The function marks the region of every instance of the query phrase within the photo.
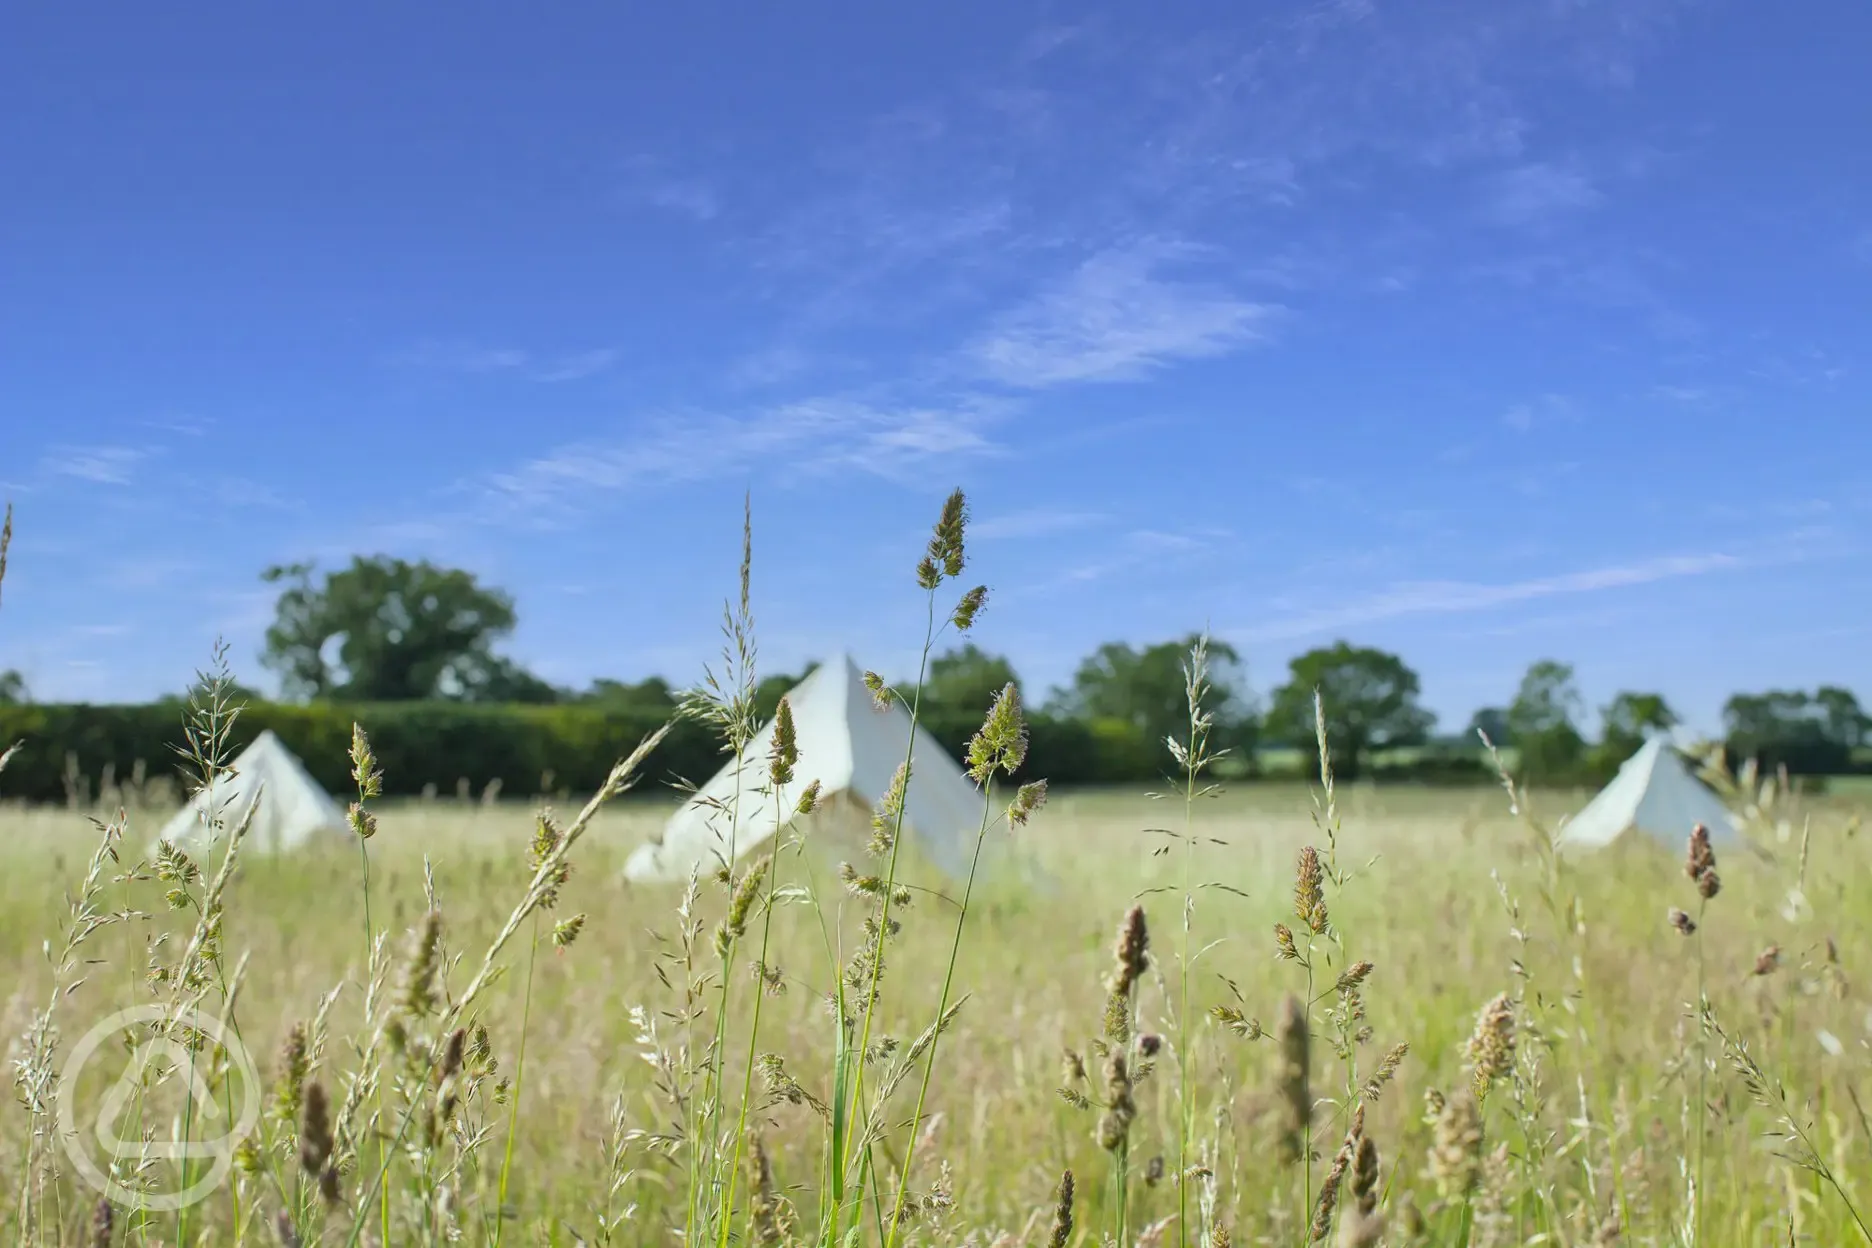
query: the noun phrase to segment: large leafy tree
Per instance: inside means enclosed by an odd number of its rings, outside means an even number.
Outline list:
[[[1602,726],[1602,742],[1609,752],[1626,756],[1638,749],[1648,736],[1674,728],[1679,722],[1679,718],[1662,695],[1657,693],[1621,691],[1601,710]]]
[[[1532,780],[1560,780],[1577,768],[1587,750],[1578,723],[1584,704],[1576,685],[1573,666],[1553,660],[1540,660],[1529,666],[1508,709],[1508,724],[1516,748],[1523,777]]]
[[[1349,779],[1362,773],[1373,751],[1423,743],[1435,722],[1434,715],[1419,704],[1420,678],[1399,656],[1375,648],[1357,647],[1343,640],[1331,646],[1311,650],[1290,660],[1288,681],[1273,693],[1267,718],[1268,733],[1283,742],[1306,750],[1317,745],[1317,719],[1323,716],[1335,773]],[[1320,716],[1316,716],[1315,691],[1319,694]]]
[[[1118,720],[1136,729],[1154,750],[1163,748],[1167,738],[1183,741],[1188,737],[1189,713],[1185,670],[1198,636],[1192,635],[1181,640],[1158,643],[1141,649],[1117,642],[1104,644],[1080,664],[1069,686],[1054,692],[1049,709],[1065,718]],[[1204,704],[1213,717],[1211,749],[1227,748],[1245,755],[1252,746],[1256,723],[1243,676],[1240,655],[1231,645],[1211,639],[1208,645],[1208,679],[1211,688]]]
[[[308,564],[269,568],[263,579],[283,586],[266,639],[263,664],[279,674],[288,697],[381,702],[437,698],[476,701],[545,701],[554,698],[552,688],[492,651],[494,643],[510,634],[517,622],[512,598],[502,591],[481,585],[471,572],[383,556],[357,557],[345,568],[316,578]]]
[[[1830,685],[1814,692],[1774,690],[1759,694],[1735,694],[1723,707],[1728,751],[1734,760],[1754,758],[1765,767],[1785,766],[1797,774],[1822,774],[1840,771],[1850,765],[1853,751],[1865,741],[1868,720],[1853,693]]]
[[[0,670],[0,706],[27,705],[31,700],[30,693],[26,682],[21,673],[14,669]]]

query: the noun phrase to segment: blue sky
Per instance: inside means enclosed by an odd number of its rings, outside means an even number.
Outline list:
[[[1446,722],[1506,696],[1531,659],[1570,659],[1595,705],[1621,687],[1658,689],[1707,727],[1729,690],[1839,681],[1872,695],[1866,639],[1872,184],[1865,6],[1585,0],[1329,4],[608,6],[129,6],[16,10],[0,47],[0,484],[19,512],[0,645],[40,698],[135,699],[178,688],[225,634],[240,673],[257,681],[268,563],[378,551],[457,563],[516,593],[522,622],[509,651],[554,680],[698,674],[735,575],[741,494],[754,493],[757,613],[770,669],[844,646],[880,669],[901,670],[921,632],[911,566],[943,493],[960,483],[974,500],[974,573],[995,590],[977,636],[1044,687],[1102,639],[1159,640],[1208,624],[1245,651],[1251,684],[1265,692],[1295,651],[1341,637],[1401,651]]]

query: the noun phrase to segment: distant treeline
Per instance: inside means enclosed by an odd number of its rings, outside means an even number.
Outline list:
[[[235,744],[272,727],[329,790],[349,788],[347,746],[353,721],[370,732],[391,793],[482,791],[494,781],[510,794],[592,790],[617,759],[678,712],[679,697],[671,682],[598,680],[582,690],[554,686],[493,649],[517,621],[511,598],[462,570],[375,556],[315,579],[310,566],[271,569],[266,579],[282,585],[261,661],[281,679],[283,702],[246,693]],[[1419,676],[1399,655],[1342,641],[1298,655],[1264,699],[1255,696],[1237,651],[1215,640],[1205,644],[1199,700],[1220,773],[1236,777],[1317,775],[1316,713],[1320,715],[1337,777],[1454,784],[1491,782],[1498,772],[1481,743],[1486,737],[1524,783],[1601,784],[1652,733],[1675,728],[1678,717],[1659,693],[1626,691],[1599,708],[1594,737],[1570,665],[1548,659],[1533,663],[1502,705],[1478,709],[1461,732],[1441,732],[1422,702]],[[1062,785],[1153,782],[1174,768],[1167,740],[1185,741],[1191,732],[1190,675],[1195,636],[1141,647],[1109,642],[1079,663],[1067,685],[1042,694],[1024,686],[1010,661],[970,644],[933,656],[922,692],[923,724],[936,740],[959,756],[999,690],[1015,683],[1027,704],[1030,744],[1025,774]],[[19,674],[0,671],[0,745],[23,743],[0,779],[0,797],[59,801],[110,778],[169,775],[182,728],[183,696],[141,706],[34,705]],[[1871,723],[1850,690],[1824,688],[1734,695],[1724,708],[1724,744],[1732,767],[1748,760],[1808,777],[1852,772]],[[701,783],[722,764],[721,747],[698,724],[684,719],[649,763],[654,778]],[[763,718],[805,673],[774,673],[759,682],[755,701]]]

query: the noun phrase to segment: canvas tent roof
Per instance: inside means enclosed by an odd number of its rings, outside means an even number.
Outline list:
[[[1619,774],[1574,817],[1562,825],[1557,839],[1563,847],[1596,848],[1609,844],[1633,829],[1672,843],[1682,842],[1699,822],[1709,830],[1713,843],[1733,842],[1739,837],[1733,817],[1715,793],[1694,776],[1664,737],[1652,738],[1621,766]]]
[[[686,879],[693,870],[707,871],[734,849],[736,858],[773,837],[785,823],[798,796],[812,780],[819,780],[825,798],[842,794],[871,805],[881,799],[910,745],[911,718],[898,703],[878,711],[855,663],[846,655],[821,665],[787,695],[795,722],[799,756],[794,782],[778,801],[754,790],[765,785],[774,724],[765,724],[740,759],[732,760],[670,818],[659,840],[639,846],[626,863],[625,877],[641,881]],[[904,819],[920,853],[951,878],[966,876],[982,811],[980,790],[924,730],[917,731]],[[735,798],[739,770],[739,813],[731,830],[727,812],[713,807],[710,800],[726,803]]]
[[[343,835],[348,827],[345,813],[308,773],[300,761],[270,729],[263,731],[231,764],[230,771],[218,776],[210,788],[199,792],[161,830],[158,837],[194,854],[207,847],[212,837],[225,837],[241,822],[257,795],[259,801],[243,847],[268,853],[294,849],[324,835]],[[202,817],[205,809],[213,809],[222,825],[219,830],[210,828]]]

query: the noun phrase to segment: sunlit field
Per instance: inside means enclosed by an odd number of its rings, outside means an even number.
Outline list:
[[[901,1243],[1298,1243],[1331,1233],[1347,1244],[1852,1244],[1872,1192],[1872,1147],[1860,1106],[1872,1013],[1861,991],[1872,880],[1854,798],[1783,799],[1750,826],[1760,852],[1720,851],[1721,890],[1705,901],[1684,870],[1684,846],[1637,843],[1553,864],[1534,825],[1574,809],[1583,795],[1536,793],[1518,818],[1505,791],[1340,788],[1331,811],[1305,786],[1262,784],[1186,804],[1182,794],[1058,792],[1023,828],[996,827],[959,948],[947,1028],[912,1145],[916,1077],[891,1101],[865,1178],[886,1210],[912,1148]],[[503,948],[500,975],[463,1016],[454,1080],[396,1141],[405,1158],[375,1195],[383,1138],[427,1085],[376,1036],[399,1008],[412,1055],[469,982],[534,876],[535,809],[519,803],[381,803],[370,852],[369,918],[355,841],[276,860],[248,854],[225,891],[219,953],[241,1042],[255,1055],[268,1104],[259,1135],[225,1186],[186,1214],[118,1212],[114,1239],[94,1240],[97,1195],[69,1165],[50,1125],[17,1108],[3,1135],[12,1232],[48,1243],[305,1240],[397,1242],[660,1243],[690,1219],[682,1106],[713,1033],[724,888],[704,879],[684,920],[682,888],[626,885],[619,864],[672,807],[656,796],[629,795],[598,814],[572,852],[564,891]],[[811,1241],[822,1221],[835,1016],[825,996],[859,943],[864,908],[836,878],[838,859],[862,860],[862,831],[821,817],[775,859],[768,973],[755,1047],[781,1063],[746,1063],[757,921],[732,959],[722,1080],[733,1126],[745,1069],[754,1088],[725,1242]],[[117,914],[54,974],[88,863],[113,812],[38,809],[1,814],[8,1036],[25,1037],[55,990],[64,1047],[110,1011],[168,995],[148,974],[153,940],[171,965],[196,925],[193,901],[163,902],[172,882],[115,880],[144,853],[165,812],[131,810],[90,905]],[[915,892],[898,912],[873,1033],[901,1046],[877,1063],[879,1081],[934,1018],[957,912],[940,893]],[[1093,1043],[1103,1033],[1121,920],[1138,904],[1148,926],[1149,964],[1135,991],[1134,1115],[1121,1148],[1100,1147],[1107,1082]],[[330,1215],[304,1156],[305,1077],[341,1112],[349,1079],[381,1062],[386,1075],[358,1098],[385,1111],[373,1133],[361,1111],[339,1137]],[[426,1004],[411,986],[412,934],[436,907],[449,966]],[[1296,913],[1296,862],[1310,844],[1324,862],[1318,932]],[[367,1020],[368,933],[389,934]],[[148,1092],[153,1136],[170,1133],[168,1085]],[[1076,1176],[1069,1238],[1058,1240],[1061,1177]],[[311,1022],[313,1056],[282,1055],[291,1027]],[[149,1162],[148,1186],[175,1190],[170,1161]],[[554,947],[554,924],[585,915],[568,947]],[[1487,1005],[1511,1023],[1472,1042]],[[1666,917],[1673,906],[1702,918],[1688,937]],[[1276,923],[1293,932],[1300,960],[1279,956]],[[1696,1025],[1699,959],[1711,1025]],[[1360,1102],[1362,1146],[1341,1150]],[[1282,1149],[1299,1131],[1311,1158]]]

